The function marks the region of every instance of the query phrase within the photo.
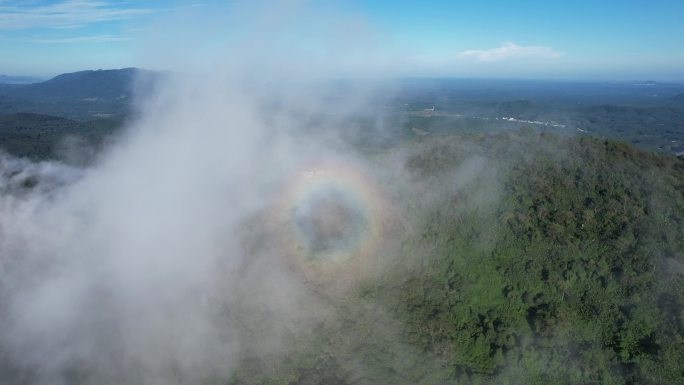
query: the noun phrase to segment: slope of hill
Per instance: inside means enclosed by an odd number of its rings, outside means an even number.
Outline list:
[[[389,176],[382,185],[392,186],[392,206],[400,213],[379,253],[386,253],[392,260],[381,274],[361,281],[343,298],[331,296],[328,288],[335,280],[312,278],[312,289],[332,304],[338,321],[312,327],[304,338],[293,331],[286,356],[256,356],[247,346],[242,364],[230,383],[235,384],[647,384],[683,384],[684,374],[684,265],[684,160],[641,152],[628,145],[589,138],[565,138],[553,135],[520,132],[483,135],[427,137],[405,147],[411,183]],[[248,326],[244,336],[257,340],[270,320]],[[473,168],[473,160],[481,165],[472,173],[454,171]],[[455,182],[453,176],[461,175],[462,183]]]
[[[235,372],[204,372],[198,364],[196,378],[174,377],[167,382],[211,384],[512,384],[683,384],[684,367],[684,159],[640,151],[627,144],[587,137],[561,136],[527,129],[511,132],[446,135],[432,133],[364,158],[382,191],[377,193],[384,209],[377,224],[381,230],[370,253],[334,262],[326,274],[315,269],[316,255],[305,254],[280,230],[287,227],[270,206],[244,223],[244,245],[249,263],[269,255],[302,280],[307,302],[302,307],[269,309],[279,299],[266,298],[267,305],[250,301],[260,294],[245,293],[245,302],[212,296],[201,306],[216,322],[240,337],[241,348],[230,355],[237,368]],[[18,143],[35,143],[39,138],[79,128],[79,124],[66,119],[26,114],[3,118],[17,125],[7,129],[14,135],[35,135]],[[0,360],[0,377],[10,384],[30,384],[32,367]],[[95,369],[86,360],[70,362],[64,370],[70,383],[91,383]],[[346,234],[332,227],[312,233],[328,245]],[[247,273],[229,284],[242,290],[255,289],[253,278]],[[127,383],[144,383],[143,370],[125,372]],[[312,313],[324,314],[321,319],[308,320]],[[344,203],[333,212],[344,214]]]

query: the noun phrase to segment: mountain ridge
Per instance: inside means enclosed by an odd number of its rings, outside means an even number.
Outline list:
[[[129,68],[105,70],[88,70],[62,74],[41,82],[28,84],[0,84],[0,114],[6,114],[20,112],[28,112],[59,116],[80,121],[85,121],[103,117],[122,117],[129,113],[132,101],[138,90],[146,90],[153,86],[163,76],[158,72],[130,67]]]

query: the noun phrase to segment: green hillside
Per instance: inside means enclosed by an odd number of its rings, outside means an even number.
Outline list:
[[[207,302],[213,321],[238,334],[241,347],[229,361],[238,363],[219,374],[212,368],[197,368],[197,373],[178,372],[182,383],[231,384],[622,384],[684,384],[684,159],[663,153],[681,151],[681,108],[668,106],[582,105],[557,127],[533,129],[523,119],[555,119],[567,110],[523,99],[499,102],[474,102],[477,109],[461,115],[470,105],[449,101],[427,114],[426,105],[400,103],[386,118],[387,132],[376,132],[376,119],[358,115],[340,135],[346,154],[352,146],[357,161],[365,165],[375,187],[366,186],[384,204],[371,249],[330,271],[316,271],[316,255],[297,256],[282,228],[289,228],[270,207],[244,224],[247,255],[273,263],[303,285],[291,310],[273,309],[276,297],[261,303],[254,291],[269,278],[236,283],[243,302],[216,297]],[[77,72],[28,86],[6,85],[0,92],[0,150],[39,161],[54,158],[85,165],[121,126],[129,98],[119,98],[133,74],[130,70]],[[342,245],[359,234],[326,218],[306,218],[318,249]],[[350,211],[339,197],[318,216],[347,219],[342,225],[356,224],[361,211]],[[89,383],[97,369],[77,362],[68,374],[70,384]],[[300,126],[304,137],[327,137],[317,120]],[[0,373],[14,373],[14,364],[0,363]],[[604,138],[619,139],[656,152],[650,152]],[[55,116],[22,111],[54,111]],[[141,373],[127,373],[137,384]],[[517,116],[513,123],[496,117]]]
[[[427,137],[394,150],[405,153],[408,174],[389,174],[381,184],[388,187],[394,218],[386,224],[382,246],[375,256],[380,271],[355,281],[353,288],[341,295],[333,289],[335,281],[311,279],[309,288],[321,302],[329,304],[333,317],[302,332],[294,328],[289,335],[287,354],[257,354],[245,348],[241,365],[230,383],[237,384],[684,384],[684,160],[643,152],[625,144],[590,138],[568,138],[524,131],[485,135]],[[257,339],[270,322],[248,325],[245,335]],[[379,168],[391,165],[393,156],[376,158]]]

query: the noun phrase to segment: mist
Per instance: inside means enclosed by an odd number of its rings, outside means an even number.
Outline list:
[[[307,339],[311,330],[342,322],[339,306],[357,282],[393,260],[391,254],[379,255],[381,249],[390,250],[383,235],[393,209],[379,179],[388,177],[351,146],[361,133],[383,136],[383,115],[374,109],[392,86],[339,88],[320,79],[333,75],[365,74],[354,69],[358,62],[342,69],[329,65],[339,58],[354,58],[348,49],[369,41],[370,35],[344,36],[340,27],[323,27],[315,49],[327,52],[323,58],[299,51],[292,54],[280,36],[304,19],[321,16],[300,5],[282,15],[274,11],[259,17],[250,12],[248,19],[260,27],[238,41],[204,57],[203,50],[169,54],[150,47],[168,63],[182,63],[152,90],[138,92],[135,115],[120,134],[86,166],[70,166],[54,161],[38,163],[4,156],[0,159],[0,294],[0,357],[5,371],[1,377],[13,383],[58,384],[87,383],[183,384],[231,378],[239,364],[254,355],[264,362],[278,362],[293,348],[289,344]],[[311,196],[297,188],[330,177],[330,185]],[[362,370],[363,363],[350,359],[340,363],[355,371]],[[165,26],[150,35],[167,39]],[[361,116],[371,119],[371,126],[354,123]],[[191,20],[184,28],[200,27],[202,20]],[[290,207],[304,207],[293,220]],[[311,199],[309,206],[297,201]]]

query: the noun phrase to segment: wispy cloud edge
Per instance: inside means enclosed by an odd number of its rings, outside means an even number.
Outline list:
[[[557,51],[550,47],[542,46],[522,46],[511,42],[507,42],[495,48],[476,50],[468,50],[457,53],[457,57],[463,59],[474,59],[481,62],[494,62],[517,58],[539,58],[554,59],[563,56],[562,52]]]
[[[29,7],[7,6],[0,5],[0,30],[16,30],[42,28],[68,28],[104,22],[127,20],[150,14],[155,11],[147,8],[127,7],[121,7],[116,2],[108,1],[82,0],[68,0],[59,3]]]
[[[61,38],[34,38],[27,40],[32,43],[43,44],[61,44],[84,43],[100,43],[121,42],[135,40],[131,37],[112,35],[95,35],[91,36],[80,36]]]

